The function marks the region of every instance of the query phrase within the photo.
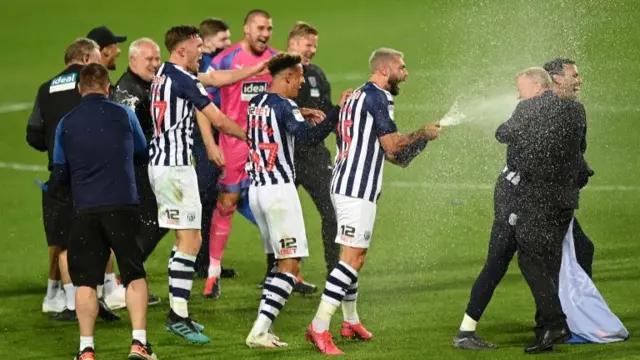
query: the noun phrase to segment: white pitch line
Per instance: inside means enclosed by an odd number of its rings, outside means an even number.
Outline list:
[[[426,189],[449,190],[492,190],[495,186],[494,184],[450,183],[414,182],[412,181],[390,181],[389,186],[397,188],[405,188],[414,189],[419,188]],[[640,191],[640,186],[603,185],[588,185],[583,189],[588,191],[609,192],[635,192]],[[40,172],[47,172],[48,170],[46,166],[28,164],[0,162],[0,169],[7,169],[19,171]]]
[[[8,169],[20,171],[43,172],[49,171],[48,170],[46,166],[15,163],[0,162],[0,168],[3,169]]]
[[[8,113],[20,111],[30,109],[33,107],[33,103],[12,103],[14,104],[10,104],[0,105],[0,114],[4,113]]]
[[[447,190],[493,190],[496,184],[473,184],[451,183],[434,183],[422,182],[392,181],[390,184],[391,187],[416,189],[417,188]],[[605,192],[635,192],[640,191],[640,186],[603,185],[588,185],[582,190]]]

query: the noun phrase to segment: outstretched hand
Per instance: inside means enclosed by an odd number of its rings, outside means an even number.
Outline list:
[[[326,115],[323,111],[315,109],[304,108],[300,108],[300,112],[305,119],[309,120],[314,124],[318,124],[325,120],[326,116]]]
[[[431,123],[424,126],[422,130],[424,135],[428,141],[436,140],[439,136],[441,129],[440,123],[437,121],[438,122]]]
[[[254,68],[254,72],[255,76],[260,76],[267,75],[270,73],[268,68],[267,66],[268,60],[264,60],[253,66]]]
[[[341,107],[342,107],[348,98],[348,97],[352,95],[353,91],[353,89],[347,89],[342,92],[338,105]]]

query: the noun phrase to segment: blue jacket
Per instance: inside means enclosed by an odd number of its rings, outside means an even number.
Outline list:
[[[52,176],[55,186],[70,187],[75,211],[130,205],[139,203],[134,174],[134,152],[146,151],[147,146],[145,138],[136,115],[131,109],[111,101],[105,96],[98,94],[85,95],[80,104],[62,118],[56,129],[53,159],[53,172]]]

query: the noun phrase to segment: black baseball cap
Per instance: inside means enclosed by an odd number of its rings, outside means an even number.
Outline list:
[[[101,50],[107,46],[118,43],[121,43],[127,40],[127,36],[116,36],[108,27],[104,26],[100,26],[93,29],[88,33],[87,37],[97,42]]]

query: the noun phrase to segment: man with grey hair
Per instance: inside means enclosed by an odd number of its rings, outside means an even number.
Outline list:
[[[160,48],[156,42],[149,38],[140,38],[132,42],[129,47],[129,64],[127,70],[117,82],[111,95],[113,100],[126,106],[135,111],[146,139],[148,143],[153,135],[155,126],[151,117],[151,108],[149,92],[154,75],[161,63]],[[138,238],[139,244],[143,249],[143,258],[147,259],[157,244],[168,231],[157,226],[157,206],[154,194],[150,186],[147,172],[148,160],[144,154],[135,161],[136,182],[138,187],[138,192],[141,199],[141,208],[142,227]]]
[[[329,323],[337,308],[342,306],[344,320],[340,332],[341,337],[368,340],[374,337],[361,323],[355,306],[358,293],[358,273],[362,267],[371,241],[377,203],[380,198],[384,160],[405,168],[426,147],[428,142],[439,137],[440,127],[439,122],[431,123],[407,135],[399,133],[394,118],[394,97],[400,93],[400,84],[406,80],[408,74],[402,52],[382,47],[374,52],[369,61],[371,73],[369,80],[348,97],[341,110],[337,128],[337,152],[330,190],[337,219],[338,231],[335,242],[341,245],[342,250],[339,263],[329,274],[317,313],[307,328],[305,337],[323,353],[329,355],[338,355],[344,353],[335,346],[329,330]]]
[[[117,82],[110,96],[115,101],[128,107],[136,113],[147,142],[151,140],[154,130],[154,125],[151,117],[150,90],[152,80],[161,62],[159,45],[150,38],[141,38],[132,42],[129,47],[129,64],[126,71]],[[139,153],[134,160],[134,169],[137,189],[140,200],[139,212],[140,216],[140,229],[135,239],[142,250],[143,258],[146,261],[161,239],[168,233],[167,229],[160,228],[157,221],[157,202],[149,181],[148,172],[148,153]],[[149,306],[159,303],[161,299],[149,293]],[[105,301],[111,307],[110,303],[123,303],[118,299],[110,300],[111,295],[106,294]]]
[[[582,154],[580,148],[586,124],[583,105],[573,100],[560,98],[551,89],[552,81],[548,73],[542,68],[533,67],[518,73],[516,79],[520,102],[509,120],[502,124],[496,131],[498,141],[507,145],[507,165],[498,180],[494,199],[495,215],[487,261],[472,290],[466,313],[454,342],[454,346],[465,349],[491,349],[496,347],[483,341],[475,335],[476,324],[486,307],[495,289],[507,270],[509,263],[517,250],[520,269],[534,296],[537,311],[536,316],[537,329],[535,341],[525,349],[528,354],[551,350],[554,343],[566,342],[570,334],[558,294],[559,275],[562,259],[562,244],[579,201],[576,177],[581,164]]]

